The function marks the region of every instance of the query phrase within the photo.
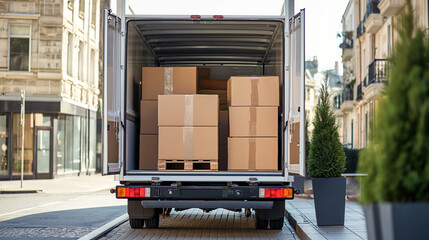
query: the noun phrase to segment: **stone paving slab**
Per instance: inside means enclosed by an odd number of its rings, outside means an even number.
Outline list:
[[[301,198],[296,197],[294,200],[286,202],[287,217],[294,227],[298,235],[303,239],[346,239],[344,240],[353,239],[367,239],[366,226],[364,214],[361,206],[359,203],[351,201],[346,201],[345,218],[344,226],[317,226],[314,204],[314,200]]]
[[[109,239],[300,239],[286,219],[282,230],[259,230],[255,229],[255,219],[253,213],[251,217],[246,218],[244,212],[239,213],[221,209],[215,210],[209,213],[205,213],[199,209],[189,209],[189,210],[177,212],[173,211],[170,217],[160,219],[160,225],[159,229],[131,229],[128,221],[113,230],[101,238],[99,238],[104,240]]]

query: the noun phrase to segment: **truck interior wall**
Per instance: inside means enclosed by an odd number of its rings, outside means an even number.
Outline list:
[[[284,38],[283,31],[279,31],[279,33],[275,36],[273,44],[267,54],[267,59],[264,71],[265,75],[270,75],[279,76],[279,82],[280,100],[279,98],[280,106],[279,108],[278,131],[279,144],[278,147],[279,169],[283,169],[284,159],[284,146],[283,142],[285,141],[283,129],[284,129],[283,123],[285,122],[284,119],[285,114],[283,112],[284,106],[284,50],[283,52],[284,44]]]
[[[138,169],[139,147],[139,124],[140,110],[141,82],[142,66],[157,66],[157,62],[156,59],[148,48],[144,43],[142,38],[135,25],[135,22],[128,22],[127,32],[128,36],[127,39],[126,60],[127,58],[126,77],[126,111],[125,162],[126,170],[134,170]]]
[[[159,64],[155,56],[145,43],[142,35],[137,29],[137,21],[131,21],[127,23],[126,76],[126,118],[125,153],[125,163],[126,171],[135,170],[139,170],[139,141],[140,123],[139,119],[140,115],[141,81],[141,71],[142,67],[164,66],[164,67],[175,66],[185,66],[187,65]],[[224,66],[209,64],[206,65],[198,63],[189,65],[199,67],[210,68],[210,78],[216,80],[227,80],[230,76],[245,75],[262,75],[279,76],[280,82],[279,133],[279,140],[278,151],[279,159],[279,169],[283,169],[283,128],[283,114],[282,110],[284,101],[283,96],[284,69],[283,40],[283,31],[279,31],[275,37],[272,45],[267,54],[265,63],[254,65],[222,65]]]

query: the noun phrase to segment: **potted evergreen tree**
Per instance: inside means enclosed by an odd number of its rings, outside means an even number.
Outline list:
[[[336,124],[336,120],[331,106],[329,90],[328,89],[328,75],[326,74],[325,79],[320,91],[320,98],[315,111],[315,116],[313,120],[314,129],[313,129],[307,165],[309,175],[312,179],[315,207],[317,222],[318,226],[329,225],[344,225],[345,203],[346,183],[346,179],[340,175],[345,171],[345,154],[339,138],[338,128]]]
[[[408,0],[404,14],[401,19],[398,31],[400,37],[389,63],[389,79],[379,103],[374,131],[371,133],[372,139],[368,147],[361,153],[358,165],[361,172],[367,173],[368,177],[362,179],[362,191],[360,200],[366,207],[366,219],[369,239],[427,239],[427,228],[429,224],[429,66],[429,45],[426,34],[414,24],[411,4]]]

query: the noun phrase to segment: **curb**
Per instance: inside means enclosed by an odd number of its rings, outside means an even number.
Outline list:
[[[286,209],[285,214],[285,216],[288,221],[295,231],[298,236],[303,240],[311,240],[311,238],[306,234],[302,228],[300,223],[297,222],[295,218],[294,218],[292,214],[290,214]]]
[[[39,193],[43,192],[42,190],[38,189],[32,189],[34,190],[28,189],[30,190],[0,190],[0,194],[22,194],[35,193]]]
[[[97,239],[101,237],[118,226],[127,221],[128,221],[129,217],[127,213],[107,223],[99,228],[80,238],[78,239],[81,240],[88,240]]]

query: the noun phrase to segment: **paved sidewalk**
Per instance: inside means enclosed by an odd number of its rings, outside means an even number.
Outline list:
[[[115,187],[119,182],[114,180],[114,176],[101,176],[101,174],[95,174],[88,176],[77,176],[65,177],[54,179],[26,180],[23,181],[23,188],[20,188],[21,184],[21,180],[8,180],[0,181],[0,193],[33,193],[37,192],[50,193],[64,193],[87,192],[93,192],[97,191],[106,190]]]
[[[361,206],[359,203],[351,201],[346,201],[345,218],[345,222],[344,226],[317,226],[314,203],[314,199],[306,199],[297,197],[291,201],[286,201],[287,218],[298,234],[303,239],[342,239],[346,240],[351,239],[367,239],[366,226],[364,214]]]

